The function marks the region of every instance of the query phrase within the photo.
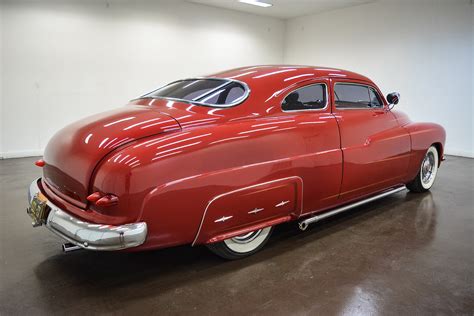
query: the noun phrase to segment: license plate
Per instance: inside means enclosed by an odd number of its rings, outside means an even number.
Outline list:
[[[49,213],[50,208],[48,207],[47,203],[47,199],[43,194],[39,193],[37,193],[33,198],[28,212],[31,217],[32,217],[33,221],[33,226],[39,226],[46,222],[46,219]]]

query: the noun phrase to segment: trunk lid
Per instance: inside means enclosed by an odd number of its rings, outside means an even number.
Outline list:
[[[44,157],[46,164],[43,169],[44,179],[51,189],[62,198],[73,204],[82,208],[86,207],[87,203],[86,199],[92,174],[98,163],[107,155],[116,149],[137,139],[180,129],[178,122],[170,116],[153,107],[136,105],[130,105],[125,107],[91,116],[74,123],[64,128],[55,134],[46,147]]]

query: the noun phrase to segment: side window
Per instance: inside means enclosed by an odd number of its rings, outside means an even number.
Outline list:
[[[363,85],[355,84],[337,83],[334,89],[336,108],[365,108],[382,107],[383,103],[376,90],[371,87]]]
[[[326,95],[326,86],[323,84],[315,84],[303,87],[296,90],[287,95],[282,103],[282,109],[286,111],[315,110],[322,109],[326,107],[327,100]]]
[[[370,107],[370,99],[368,86],[352,84],[345,84],[337,83],[334,89],[336,108],[366,108]]]
[[[371,107],[382,107],[383,105],[383,104],[379,95],[375,89],[371,87],[369,87],[369,93],[371,105]]]

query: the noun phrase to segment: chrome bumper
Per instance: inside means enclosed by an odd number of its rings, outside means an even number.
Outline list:
[[[66,240],[82,248],[101,251],[111,251],[124,249],[138,246],[144,243],[147,235],[147,226],[145,222],[134,223],[117,226],[106,225],[89,223],[82,220],[65,212],[48,200],[47,204],[50,210],[44,225],[54,233]],[[28,194],[28,201],[30,205],[34,196],[41,192],[38,184],[39,178],[31,183]],[[33,226],[39,226],[44,223],[33,223]],[[30,214],[29,207],[26,212]]]

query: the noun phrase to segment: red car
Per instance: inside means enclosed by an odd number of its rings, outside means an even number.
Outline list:
[[[29,188],[29,212],[34,226],[43,225],[67,241],[65,250],[80,248],[95,250],[147,250],[186,244],[197,245],[204,244],[217,254],[228,259],[244,257],[259,250],[268,239],[275,224],[297,220],[302,231],[311,223],[362,204],[405,189],[417,192],[429,190],[433,184],[443,155],[445,132],[441,126],[431,123],[412,123],[405,114],[391,109],[399,100],[398,93],[390,93],[385,100],[379,88],[369,79],[356,73],[337,69],[303,66],[257,66],[230,70],[209,76],[176,81],[131,101],[127,106],[83,119],[59,131],[48,143],[43,159],[36,162],[43,170],[43,177],[34,181]]]

